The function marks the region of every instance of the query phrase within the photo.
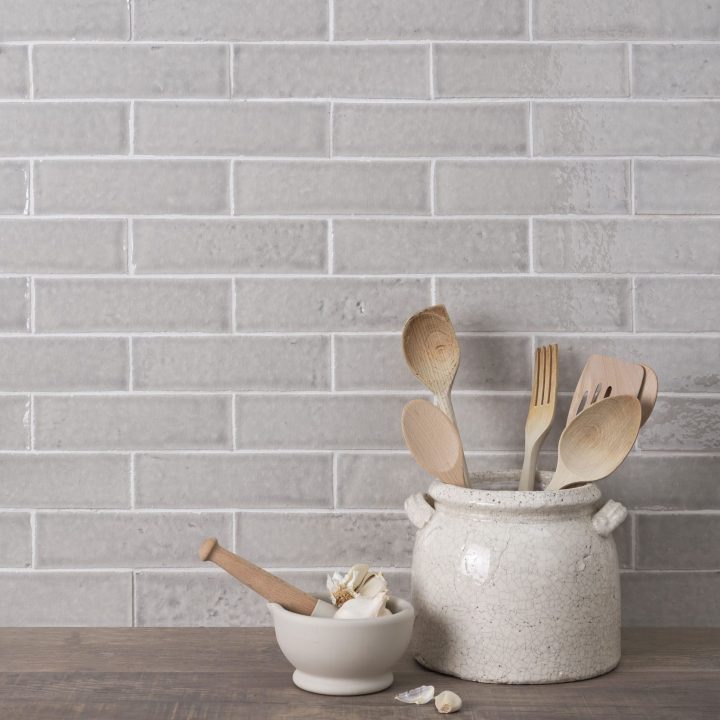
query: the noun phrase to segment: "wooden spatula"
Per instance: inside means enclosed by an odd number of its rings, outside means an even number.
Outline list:
[[[581,412],[591,405],[603,399],[613,396],[629,395],[638,398],[643,382],[645,373],[643,366],[607,356],[592,355],[588,360],[582,372],[573,396],[566,424],[567,425]]]
[[[198,553],[201,560],[213,562],[248,587],[269,601],[280,605],[286,609],[299,614],[317,617],[333,617],[337,608],[330,603],[317,599],[256,565],[220,546],[216,538],[208,538],[203,543]]]

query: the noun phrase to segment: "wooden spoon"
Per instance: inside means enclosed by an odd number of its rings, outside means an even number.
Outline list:
[[[220,546],[216,538],[208,538],[203,543],[198,553],[201,560],[213,562],[244,584],[269,601],[280,605],[290,611],[303,615],[318,617],[333,617],[337,608],[330,603],[317,599],[256,565]]]
[[[417,399],[409,402],[402,411],[402,431],[407,446],[420,466],[429,473],[447,483],[466,487],[463,465],[464,454],[461,440],[455,425],[443,412],[425,400]]]
[[[558,463],[556,471],[546,490],[556,490],[599,480],[611,474],[623,461],[635,443],[641,424],[641,406],[639,400],[632,396],[615,396],[596,402],[580,413],[565,429],[560,438],[558,449]]]
[[[642,414],[641,427],[645,424],[653,410],[657,399],[659,387],[657,376],[653,369],[648,366],[643,364],[642,366],[645,370],[645,374],[638,398],[641,405]]]
[[[460,349],[454,329],[444,305],[437,305],[426,309],[410,317],[403,328],[403,349],[406,361],[413,374],[435,395],[438,405],[457,428],[455,416],[450,397],[451,390],[458,370],[460,358]],[[462,455],[464,482],[467,486],[468,472],[464,455]]]

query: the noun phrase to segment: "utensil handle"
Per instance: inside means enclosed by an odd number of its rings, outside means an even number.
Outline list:
[[[442,395],[435,395],[439,407],[452,422],[460,435],[451,401],[449,392]],[[463,447],[462,461],[463,471],[463,479],[465,487],[470,487],[469,480],[469,472]]]
[[[609,500],[592,516],[592,524],[597,533],[603,537],[607,537],[626,519],[628,512],[626,508],[618,502],[613,500]]]
[[[535,473],[540,447],[540,443],[536,442],[526,449],[520,479],[518,491],[530,491],[534,490],[535,482]]]
[[[426,497],[423,493],[416,493],[405,500],[404,507],[409,519],[418,529],[422,529],[430,520],[435,513],[435,509],[428,501]]]
[[[304,615],[311,615],[317,604],[317,599],[247,560],[231,552],[220,546],[215,538],[205,540],[199,551],[200,560],[213,562],[242,583],[269,601],[276,603],[293,612]]]

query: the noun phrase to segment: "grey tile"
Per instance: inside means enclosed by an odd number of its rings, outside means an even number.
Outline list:
[[[28,278],[2,278],[0,282],[0,330],[11,332],[23,332],[30,329],[30,284]]]
[[[132,625],[132,574],[128,572],[63,572],[33,570],[28,572],[0,573],[0,592],[4,600],[0,607],[0,626],[29,627],[35,626],[62,627],[94,626],[99,627],[128,627]]]
[[[433,479],[423,470],[417,464],[409,454],[372,454],[340,453],[337,460],[337,503],[339,508],[360,509],[385,509],[402,510],[405,499],[416,492],[425,492]]]
[[[630,514],[627,519],[613,532],[613,538],[616,544],[619,564],[621,569],[629,569],[633,567],[633,523],[638,520]]]
[[[229,212],[229,168],[226,162],[199,160],[47,160],[36,164],[35,189],[36,210],[40,214],[220,214]]]
[[[265,220],[231,219],[185,220],[147,220],[133,221],[133,259],[136,273],[168,272],[173,273],[323,273],[327,266],[327,222],[312,220]]]
[[[720,155],[720,103],[688,103],[660,101],[656,102],[632,102],[538,103],[534,109],[534,147],[536,155],[579,155],[586,156],[651,155],[655,156],[690,155]]]
[[[372,566],[389,567],[409,567],[415,530],[403,513],[277,513],[236,513],[236,540],[238,553],[251,559],[258,564],[271,567],[325,567],[329,565],[349,566],[360,561]]]
[[[231,541],[232,518],[230,514],[186,512],[163,513],[159,512],[71,511],[50,513],[39,511],[36,518],[36,542],[37,566],[43,568],[102,568],[185,567],[201,564],[196,552],[205,537],[214,536],[224,545]]]
[[[216,570],[142,570],[135,573],[136,605],[136,625],[143,627],[184,627],[271,626],[272,622],[265,600],[223,572]],[[273,572],[294,585],[316,596],[327,597],[325,581],[330,569],[317,570],[277,571]],[[410,599],[410,575],[408,569],[392,570],[383,570],[393,596]]]
[[[317,215],[332,214],[342,215],[428,214],[430,209],[430,166],[428,162],[414,161],[306,161],[243,161],[235,163],[235,214]]]
[[[128,105],[120,103],[67,103],[39,102],[21,103],[0,103],[0,156],[95,155],[118,155],[127,154],[129,145],[128,134]]]
[[[32,560],[31,522],[29,512],[0,512],[0,567],[30,567]]]
[[[504,219],[434,219],[384,219],[362,220],[340,219],[333,222],[333,269],[335,273],[370,274],[500,272],[525,272],[528,268],[528,228],[526,220]]]
[[[622,625],[630,627],[715,627],[720,626],[717,610],[717,598],[720,593],[720,572],[693,573],[689,572],[633,572],[622,574]]]
[[[334,394],[309,395],[268,394],[260,396],[236,396],[236,426],[237,446],[241,449],[317,449],[321,450],[342,449],[400,449],[403,445],[400,429],[400,417],[403,405],[412,398],[403,396],[361,396]]]
[[[272,621],[266,600],[224,572],[216,570],[169,571],[157,570],[142,570],[135,574],[136,600],[136,625],[140,627],[245,627],[272,626]],[[327,594],[325,585],[326,571],[291,571],[274,573],[287,581],[313,595],[322,596]]]
[[[620,3],[609,0],[534,0],[534,36],[540,39],[564,39],[568,40],[587,39],[607,40],[636,39],[654,40],[659,39],[676,40],[681,39],[716,40],[720,31],[720,4],[715,0],[685,0],[681,3],[671,0],[636,0]]]
[[[0,214],[26,214],[28,210],[29,167],[26,163],[18,162],[0,162]]]
[[[312,44],[300,45],[286,44],[256,45],[248,44],[235,47],[234,63],[233,94],[237,97],[309,97],[376,98],[429,98],[429,49],[422,45],[358,45]]]
[[[30,78],[28,48],[24,46],[8,45],[0,45],[0,98],[27,98],[29,94],[29,76]]]
[[[130,456],[115,454],[16,454],[0,454],[0,473],[4,479],[0,486],[0,508],[61,508],[128,508],[130,504]]]
[[[717,368],[716,359],[720,353],[720,338],[679,335],[675,337],[628,334],[624,336],[586,335],[575,337],[537,336],[538,344],[558,343],[560,348],[559,371],[559,390],[572,393],[588,357],[593,354],[611,355],[625,360],[647,364],[658,374],[660,392],[710,393],[720,391],[720,373]]]
[[[525,103],[458,104],[434,103],[412,104],[341,104],[334,106],[333,151],[335,155],[385,157],[503,155],[527,155],[528,107]]]
[[[716,191],[720,181],[720,160],[638,160],[635,164],[635,206],[637,214],[667,214],[671,215],[720,214],[720,194]]]
[[[151,40],[235,40],[239,41],[258,40],[322,40],[328,37],[328,15],[327,0],[304,0],[300,2],[289,2],[285,0],[214,0],[211,4],[201,0],[191,0],[178,4],[176,0],[135,0],[134,13],[134,29],[136,39]]]
[[[346,331],[400,330],[405,318],[431,301],[429,279],[330,278],[312,279],[236,279],[236,323],[238,331]]]
[[[123,273],[127,270],[126,224],[121,220],[97,220],[13,219],[0,219],[0,265],[5,272],[42,274],[49,273]]]
[[[638,45],[633,47],[633,95],[640,97],[681,98],[714,98],[720,96],[720,45],[716,44],[703,43],[699,44]]]
[[[460,330],[491,331],[614,331],[631,329],[630,279],[616,278],[562,278],[524,277],[520,278],[442,278],[438,279],[438,301],[446,305],[456,327]]]
[[[483,39],[522,39],[527,37],[527,4],[522,0],[485,0],[481,3],[469,0],[335,0],[334,15],[335,38],[342,40],[354,39],[391,40],[441,39],[456,40]]]
[[[30,397],[21,395],[0,395],[0,449],[17,451],[30,449]]]
[[[35,2],[27,0],[0,0],[0,40],[125,40],[129,37],[130,14],[127,0],[52,0],[52,2]]]
[[[159,45],[129,44],[121,45],[68,44],[64,45],[41,45],[34,48],[34,87],[37,98],[214,98],[227,97],[229,89],[228,52],[222,45]]]
[[[638,331],[701,332],[712,332],[718,329],[715,313],[706,311],[719,307],[720,299],[720,277],[710,277],[694,278],[637,278],[636,283],[636,327]]]
[[[119,338],[79,338],[18,337],[14,338],[0,338],[0,391],[83,391],[122,390],[128,388],[129,365],[127,340]]]
[[[705,273],[720,272],[720,244],[716,241],[720,230],[720,220],[685,218],[636,218],[604,220],[556,219],[538,219],[533,224],[534,267],[536,271],[554,273]]]
[[[35,433],[36,445],[38,449],[83,450],[153,450],[229,449],[231,445],[231,415],[229,398],[215,395],[163,396],[113,396],[92,395],[71,397],[55,396],[39,396],[35,398]]]
[[[636,516],[637,528],[637,568],[644,570],[720,570],[720,513],[643,513]]]
[[[40,332],[150,331],[154,332],[173,331],[208,332],[229,330],[230,323],[231,288],[229,280],[173,279],[49,279],[36,281],[36,326]]]
[[[628,213],[629,177],[629,164],[619,160],[528,160],[444,161],[437,162],[435,178],[437,212],[442,215],[465,214],[621,214]]]
[[[336,388],[340,390],[378,390],[383,389],[420,391],[422,386],[405,364],[401,336],[355,335],[337,335],[335,341]],[[478,336],[460,336],[461,362],[454,386],[455,390],[528,390],[531,376],[531,338]]]
[[[438,44],[435,49],[435,86],[439,97],[624,97],[628,94],[627,61],[625,48],[620,44],[606,44],[602,45],[521,43],[483,44],[464,43],[460,44]]]
[[[632,453],[616,472],[599,484],[604,497],[615,499],[631,509],[650,510],[720,510],[720,485],[717,481],[720,457],[683,455],[677,456],[640,454]]]
[[[473,396],[457,395],[452,399],[465,450],[470,451],[476,450],[496,452],[501,451],[521,451],[524,447],[524,428],[529,402],[529,389],[527,395],[494,394]],[[558,427],[546,441],[544,448],[549,450],[555,447]],[[472,469],[489,469],[481,466]]]
[[[182,103],[138,103],[135,110],[135,151],[140,154],[155,155],[194,155],[321,156],[329,155],[329,106],[325,104],[241,102],[214,101],[206,103]]]
[[[333,504],[332,458],[331,454],[228,454],[224,453],[194,454],[138,454],[135,461],[135,497],[137,507],[144,508],[331,508]]]
[[[713,396],[707,398],[697,397],[661,397],[658,398],[653,414],[644,427],[638,443],[643,450],[720,452],[720,398]]]
[[[171,338],[138,338],[133,343],[133,372],[134,388],[141,390],[317,390],[330,389],[330,339],[324,336]]]

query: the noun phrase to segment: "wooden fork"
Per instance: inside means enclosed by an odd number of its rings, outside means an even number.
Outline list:
[[[558,346],[554,344],[549,346],[543,346],[536,349],[532,385],[530,406],[525,428],[525,453],[519,486],[520,491],[534,490],[535,475],[538,453],[551,428],[555,413],[557,392],[558,358]]]

